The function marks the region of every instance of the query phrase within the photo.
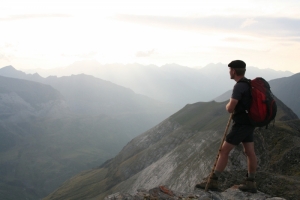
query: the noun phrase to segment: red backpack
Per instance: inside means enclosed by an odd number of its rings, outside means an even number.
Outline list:
[[[250,108],[245,112],[247,112],[251,122],[254,126],[259,127],[268,126],[269,123],[275,118],[277,111],[277,105],[275,101],[274,96],[271,91],[269,83],[264,79],[260,77],[256,78],[252,80],[248,79],[244,79],[240,81],[249,83],[250,85],[251,94],[252,98]]]

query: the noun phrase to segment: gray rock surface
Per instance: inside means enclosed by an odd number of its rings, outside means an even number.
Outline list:
[[[205,192],[204,190],[200,189],[195,189],[194,191],[187,193],[182,193],[170,190],[167,186],[162,186],[156,187],[147,191],[148,190],[142,189],[138,189],[136,194],[132,195],[125,193],[116,193],[106,196],[103,200],[180,200],[178,199],[185,200],[285,200],[284,198],[276,197],[272,197],[266,194],[259,191],[257,193],[253,193],[243,192],[238,189],[236,185],[226,190],[221,192],[209,191]]]

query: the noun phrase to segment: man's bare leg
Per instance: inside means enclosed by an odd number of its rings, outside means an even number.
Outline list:
[[[252,175],[251,176],[255,175],[257,167],[257,159],[254,149],[254,144],[253,142],[249,142],[247,143],[243,143],[245,153],[247,157],[248,169],[248,176]],[[252,178],[254,178],[253,176]]]
[[[236,145],[233,145],[225,141],[222,146],[220,153],[219,151],[219,156],[215,170],[215,172],[217,172],[216,176],[220,174],[217,174],[223,172],[226,167],[228,160],[229,154],[231,151],[235,146]]]
[[[257,165],[257,160],[256,155],[254,149],[254,144],[253,142],[249,142],[247,143],[243,143],[245,154],[247,155],[248,169],[248,177],[245,178],[245,182],[238,187],[240,190],[249,192],[256,193],[257,192],[257,188],[255,180],[255,176]]]

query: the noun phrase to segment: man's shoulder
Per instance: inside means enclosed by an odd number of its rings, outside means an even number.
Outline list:
[[[249,83],[245,81],[240,81],[236,82],[236,84],[234,85],[234,89],[238,89],[249,88]]]
[[[250,85],[246,82],[238,82],[234,85],[233,92],[234,96],[238,95],[238,96],[242,94],[245,94],[246,91],[249,91],[250,87]]]

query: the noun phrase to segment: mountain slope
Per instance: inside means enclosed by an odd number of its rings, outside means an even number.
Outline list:
[[[162,118],[165,110],[159,108],[154,109],[152,100],[136,98],[135,94],[129,90],[120,91],[121,98],[117,101],[131,101],[132,105],[121,109],[116,108],[115,112],[110,115],[102,112],[90,114],[74,111],[75,106],[69,104],[71,96],[64,97],[61,93],[49,85],[36,82],[0,76],[0,181],[0,199],[39,199],[48,194],[69,178],[80,172],[97,166],[116,155],[126,143],[136,135],[146,130]],[[100,98],[95,100],[93,95],[84,94],[88,105],[92,101],[101,103]],[[87,86],[80,90],[72,89],[72,83],[68,87],[71,93],[82,92]],[[111,91],[109,87],[106,94],[108,99]],[[100,110],[103,105],[99,105],[95,110]],[[88,76],[82,76],[86,79],[90,80]],[[84,85],[82,78],[80,83]],[[58,86],[62,88],[64,83]],[[73,83],[77,84],[76,79]]]
[[[288,106],[299,116],[300,116],[300,86],[299,88],[300,82],[300,72],[289,77],[280,78],[272,80],[269,82],[272,87],[272,92]]]
[[[187,192],[193,190],[194,184],[208,174],[211,169],[229,116],[224,109],[226,103],[207,102],[188,105],[161,123],[129,142],[115,158],[108,161],[97,169],[84,172],[67,181],[59,188],[44,199],[103,199],[106,195],[121,192],[135,193],[138,188],[150,189],[162,185],[168,185],[172,190]],[[255,134],[256,151],[259,161],[258,188],[264,192],[292,199],[292,198],[300,194],[288,187],[299,188],[299,172],[300,162],[296,159],[299,155],[300,141],[299,127],[300,121],[293,112],[278,100],[279,107],[276,125],[267,129],[256,129]],[[246,170],[246,160],[243,154],[241,145],[232,152],[228,166],[221,178],[221,188],[226,189],[243,178]],[[272,185],[268,185],[268,181],[272,181]],[[285,170],[288,165],[290,170]],[[282,118],[286,121],[278,121]]]
[[[21,114],[28,111],[28,114],[33,115],[42,116],[50,112],[54,113],[56,111],[58,115],[59,110],[62,112],[67,112],[67,107],[64,100],[62,95],[59,92],[48,85],[33,82],[17,79],[0,76],[0,101],[1,115],[7,117],[14,114],[15,118],[17,114]],[[61,106],[56,108],[52,106]]]

